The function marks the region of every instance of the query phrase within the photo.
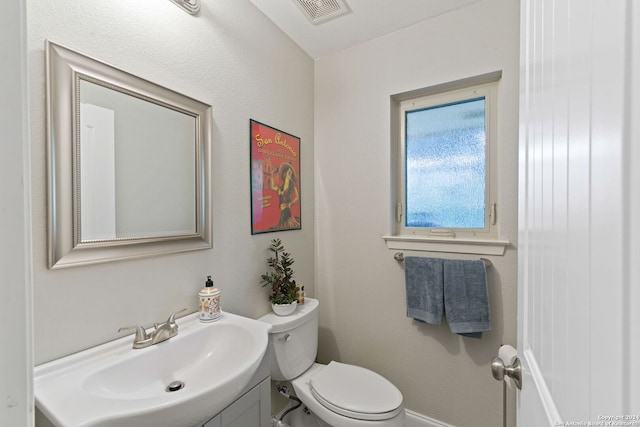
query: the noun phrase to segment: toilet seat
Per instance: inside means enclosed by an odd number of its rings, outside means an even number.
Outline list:
[[[390,382],[379,374],[364,368],[332,361],[309,380],[309,385],[312,395],[326,408],[338,414],[354,419],[372,421],[387,420],[399,414],[403,409],[402,404],[403,398],[401,392]]]

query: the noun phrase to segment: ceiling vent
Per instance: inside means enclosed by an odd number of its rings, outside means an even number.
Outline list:
[[[342,15],[351,12],[344,0],[292,0],[300,9],[312,24],[318,24]]]

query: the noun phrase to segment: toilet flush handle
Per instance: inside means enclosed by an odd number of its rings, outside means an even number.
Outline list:
[[[286,341],[284,342],[288,342],[291,338],[290,334],[289,333],[285,334],[282,338],[279,339]]]

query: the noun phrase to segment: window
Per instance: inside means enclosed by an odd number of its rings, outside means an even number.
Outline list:
[[[385,236],[388,242],[407,241],[432,243],[426,250],[453,252],[492,253],[482,249],[452,248],[451,243],[477,246],[479,242],[500,246],[503,242],[497,241],[497,109],[499,72],[391,97],[394,103],[396,173],[394,186],[395,222],[392,236]],[[444,242],[445,249],[439,248],[432,245]],[[403,249],[419,249],[414,246]]]

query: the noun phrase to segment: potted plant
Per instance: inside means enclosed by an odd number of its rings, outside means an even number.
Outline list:
[[[299,289],[293,276],[294,272],[291,267],[295,261],[291,255],[286,251],[280,239],[272,239],[269,249],[274,255],[267,259],[267,263],[271,270],[261,276],[261,283],[263,287],[268,286],[270,287],[269,301],[271,302],[273,311],[278,315],[286,315],[291,314],[295,310],[297,303],[297,293]]]

